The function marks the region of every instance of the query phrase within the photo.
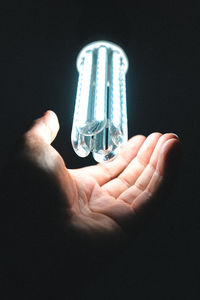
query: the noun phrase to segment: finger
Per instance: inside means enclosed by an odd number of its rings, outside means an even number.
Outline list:
[[[182,146],[181,142],[177,139],[175,139],[173,138],[166,142],[163,147],[161,153],[158,163],[157,168],[158,173],[163,177],[167,179],[175,172],[177,168],[179,163],[181,150]]]
[[[76,187],[74,182],[72,178],[65,165],[64,161],[58,152],[50,145],[55,138],[59,129],[59,124],[58,119],[56,115],[53,111],[48,110],[42,117],[34,121],[32,127],[27,131],[19,142],[19,149],[20,157],[21,161],[24,161],[27,172],[37,172],[37,176],[46,177],[45,183],[47,183],[49,179],[49,185],[54,186],[58,190],[60,199],[65,199],[64,205],[73,204],[76,197]]]
[[[165,191],[164,190],[167,185],[168,181],[173,178],[173,175],[177,168],[180,156],[181,144],[179,140],[175,138],[173,138],[166,141],[163,146],[160,153],[159,158],[156,169],[148,185],[144,191],[133,201],[132,206],[135,212],[138,213],[140,212],[148,205],[154,200],[161,190]]]
[[[148,136],[144,142],[138,150],[140,150],[138,152],[130,163],[120,175],[110,183],[109,181],[103,188],[104,189],[114,197],[118,197],[122,192],[126,190],[133,185],[145,168],[149,161],[152,153],[156,145],[158,140],[161,135],[161,133],[153,133]]]
[[[101,163],[93,166],[87,167],[85,167],[81,169],[74,170],[76,173],[76,171],[81,172],[79,171],[86,173],[90,175],[97,181],[100,186],[111,180],[120,174],[127,166],[133,159],[137,154],[141,146],[144,142],[146,138],[145,137],[141,135],[137,135],[137,136],[132,137],[122,148],[119,155],[113,160],[107,163],[101,164]]]
[[[149,183],[156,169],[160,153],[162,147],[166,141],[173,138],[177,138],[176,134],[171,133],[167,133],[167,134],[162,135],[159,139],[149,160],[149,162],[138,177],[134,184],[129,188],[127,190],[127,187],[124,183],[124,187],[122,185],[120,198],[127,202],[131,204],[135,198],[139,196],[139,194],[145,190]],[[115,195],[118,196],[120,195]]]
[[[56,115],[53,111],[48,110],[42,117],[34,121],[34,122],[32,126],[25,134],[26,138],[38,138],[44,141],[45,143],[50,144],[52,143],[56,136],[58,132],[59,128],[59,124],[58,119]]]

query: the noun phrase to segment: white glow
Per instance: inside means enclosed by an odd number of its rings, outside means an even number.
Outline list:
[[[128,67],[128,60],[123,50],[118,46],[112,43],[104,41],[99,41],[90,44],[83,48],[77,58],[77,66],[79,73],[79,77],[73,123],[72,132],[72,144],[75,152],[82,157],[86,157],[92,150],[94,159],[99,162],[105,162],[113,159],[120,149],[121,144],[127,141],[127,120],[126,97],[126,86],[125,77]],[[109,108],[107,113],[107,107]]]
[[[88,105],[90,94],[91,77],[92,65],[92,51],[88,51],[90,52],[86,52],[84,60],[84,62],[82,74],[82,81],[80,93],[79,108],[78,116],[77,121],[77,126],[78,130],[82,130],[80,129],[85,126],[87,121]]]
[[[112,124],[110,125],[118,128],[120,125],[120,113],[121,115],[120,106],[120,57],[119,53],[115,52],[113,52],[112,60],[111,79],[111,90],[110,101],[111,111],[110,120]]]
[[[125,65],[121,64],[120,69],[120,89],[121,107],[121,124],[122,136],[123,138],[122,143],[126,142],[128,138],[128,127],[127,112],[126,95],[126,84],[125,75],[124,66]]]
[[[97,50],[97,60],[96,73],[95,100],[95,112],[94,116],[96,121],[104,121],[104,119],[106,123],[106,101],[107,77],[107,49],[103,46]]]

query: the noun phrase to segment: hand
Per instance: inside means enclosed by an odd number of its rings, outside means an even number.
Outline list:
[[[140,135],[132,137],[122,149],[117,158],[110,162],[73,170],[67,169],[61,156],[51,145],[56,136],[59,129],[58,119],[53,111],[47,111],[43,117],[35,121],[32,126],[24,135],[16,152],[17,166],[12,167],[17,179],[8,182],[15,183],[15,194],[20,193],[24,195],[17,195],[17,201],[12,201],[15,208],[11,220],[6,216],[8,223],[17,224],[18,230],[17,236],[25,237],[26,242],[28,236],[30,245],[38,234],[42,243],[62,235],[69,252],[69,243],[72,248],[70,253],[63,251],[65,255],[74,261],[75,252],[79,256],[87,242],[89,246],[99,245],[101,250],[107,246],[104,242],[120,241],[126,233],[134,230],[143,215],[149,213],[149,208],[160,199],[159,194],[162,192],[167,193],[166,184],[170,178],[174,180],[173,173],[176,167],[180,152],[180,142],[176,135],[169,133],[163,135],[159,133],[153,133],[147,137]],[[82,242],[80,248],[79,238]],[[18,218],[14,223],[13,218]]]
[[[56,136],[59,129],[59,124],[56,115],[51,111],[47,111],[43,117],[35,121],[31,129],[25,133],[23,140],[22,155],[46,175],[50,184],[56,185],[62,199],[62,206],[64,218],[66,222],[65,226],[70,226],[92,237],[96,237],[99,234],[122,234],[125,222],[134,218],[140,216],[141,212],[148,210],[147,206],[154,202],[156,196],[163,187],[164,182],[176,166],[176,160],[179,155],[180,143],[176,135],[169,133],[163,135],[160,133],[153,133],[146,138],[141,135],[136,136],[130,139],[126,145],[124,145],[119,156],[114,160],[110,162],[73,170],[67,169],[63,160],[59,154],[51,145]],[[59,206],[60,200],[55,199]]]

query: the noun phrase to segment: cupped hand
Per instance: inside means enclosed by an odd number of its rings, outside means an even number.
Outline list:
[[[58,119],[54,112],[48,110],[44,116],[34,121],[33,125],[22,137],[14,150],[10,164],[4,174],[0,215],[2,233],[1,237],[5,250],[2,257],[6,257],[5,274],[10,270],[10,274],[4,287],[9,286],[10,282],[15,282],[16,289],[6,290],[6,295],[14,293],[14,299],[58,299],[66,299],[66,295],[70,299],[82,299],[81,294],[84,289],[89,289],[102,269],[105,273],[105,266],[109,266],[114,258],[121,254],[126,242],[130,241],[135,228],[140,229],[140,220],[152,211],[151,207],[158,207],[153,203],[161,203],[163,199],[162,195],[166,196],[168,192],[167,182],[175,180],[174,171],[176,170],[181,146],[179,139],[172,133],[152,133],[147,138],[141,135],[134,136],[123,146],[119,155],[110,162],[72,170],[67,168],[63,159],[51,144],[55,138],[59,129]],[[30,288],[32,297],[30,298]]]
[[[151,134],[147,137],[140,135],[132,137],[122,148],[118,157],[108,163],[100,164],[73,170],[67,168],[61,156],[51,145],[56,136],[59,129],[59,125],[57,117],[53,111],[47,111],[42,118],[36,120],[28,131],[24,134],[21,155],[43,172],[47,179],[47,184],[56,186],[62,201],[55,195],[55,203],[62,203],[61,211],[64,226],[75,229],[76,231],[84,233],[92,238],[107,235],[123,235],[127,228],[127,224],[133,224],[134,220],[138,220],[143,213],[148,213],[149,208],[156,200],[158,194],[165,189],[165,183],[172,175],[174,170],[176,169],[181,145],[179,140],[175,134],[171,133],[162,134],[157,132]]]

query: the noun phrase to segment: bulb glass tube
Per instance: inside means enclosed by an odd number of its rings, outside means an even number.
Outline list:
[[[126,142],[128,137],[127,130],[127,118],[126,95],[126,84],[125,77],[128,67],[128,60],[123,50],[118,46],[110,42],[103,41],[99,41],[90,44],[83,48],[79,54],[77,60],[77,67],[79,75],[77,91],[71,137],[74,152],[81,157],[86,157],[91,151],[96,162],[105,162],[114,158],[119,151],[122,144]]]

